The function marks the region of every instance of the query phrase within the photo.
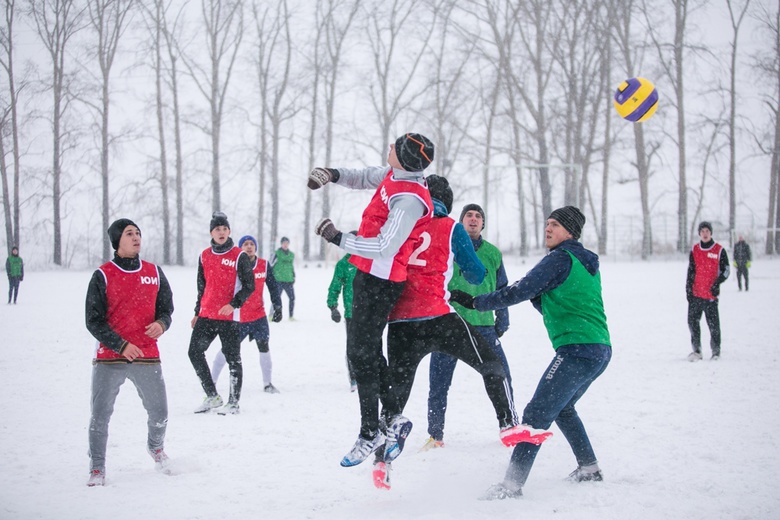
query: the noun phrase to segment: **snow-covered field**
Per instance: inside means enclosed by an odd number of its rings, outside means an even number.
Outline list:
[[[18,306],[0,306],[4,353],[0,358],[1,412],[0,519],[212,519],[216,518],[317,519],[469,519],[484,518],[633,519],[637,518],[736,519],[780,518],[780,356],[775,326],[780,315],[780,261],[754,261],[751,292],[738,292],[735,278],[725,282],[721,299],[723,354],[719,362],[704,361],[693,364],[684,361],[689,349],[684,290],[685,260],[647,263],[603,263],[604,300],[614,346],[613,362],[578,406],[607,479],[602,483],[572,484],[563,480],[577,464],[560,433],[544,445],[520,500],[483,502],[476,499],[490,485],[502,479],[511,451],[500,444],[496,422],[480,378],[466,366],[458,367],[450,396],[444,449],[418,454],[426,435],[427,359],[422,363],[406,414],[416,423],[404,453],[394,464],[391,492],[373,489],[370,464],[343,469],[338,462],[354,441],[360,425],[356,395],[349,392],[344,359],[344,325],[332,323],[324,301],[333,266],[297,265],[297,321],[270,325],[276,396],[263,393],[256,347],[243,343],[244,385],[240,416],[193,415],[204,394],[186,355],[195,293],[195,268],[165,268],[175,294],[174,325],[160,340],[170,411],[166,450],[176,465],[176,476],[157,474],[145,449],[145,413],[131,382],[123,386],[110,427],[106,488],[88,488],[87,434],[93,340],[84,327],[83,303],[90,272],[29,272],[23,282]],[[538,314],[526,303],[511,308],[512,327],[502,340],[511,366],[519,413],[553,354]],[[532,263],[507,259],[510,281],[521,277]],[[218,386],[225,396],[227,379],[224,375]],[[210,361],[218,347],[215,342],[207,355]],[[703,323],[704,345],[710,337]]]

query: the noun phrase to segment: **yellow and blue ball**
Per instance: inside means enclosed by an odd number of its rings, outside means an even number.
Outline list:
[[[614,101],[614,106],[621,117],[632,122],[643,122],[650,118],[655,112],[658,106],[658,93],[653,83],[642,77],[628,78],[620,84],[615,92]]]

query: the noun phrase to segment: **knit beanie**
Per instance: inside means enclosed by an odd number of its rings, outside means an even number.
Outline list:
[[[713,229],[711,223],[708,221],[703,221],[699,223],[698,228],[698,232],[699,232],[704,228],[710,229],[709,230],[711,234],[713,233]]]
[[[398,138],[395,143],[395,147],[396,155],[401,166],[405,171],[412,172],[418,172],[422,171],[430,165],[434,158],[434,145],[429,139],[422,135],[417,133],[407,133]]]
[[[468,211],[475,211],[479,212],[483,220],[483,224],[482,229],[484,229],[486,224],[486,219],[484,211],[480,205],[473,203],[464,206],[460,215],[459,221],[461,224],[465,215]]]
[[[255,238],[253,236],[249,235],[245,235],[239,239],[238,246],[241,248],[246,241],[251,241],[255,246],[256,251],[258,248],[257,242]]]
[[[114,221],[109,227],[107,231],[110,241],[114,250],[117,251],[118,249],[121,236],[126,227],[131,225],[137,228],[140,234],[140,229],[132,220],[125,218],[121,218]]]
[[[579,239],[581,235],[582,229],[586,221],[586,217],[584,215],[577,207],[571,206],[566,206],[555,210],[549,215],[548,219],[553,219],[557,221],[572,235],[574,239]]]
[[[429,192],[432,199],[436,199],[445,205],[448,214],[452,212],[453,197],[453,193],[448,181],[445,177],[433,174],[426,177],[426,181],[428,185]]]
[[[213,231],[216,227],[221,226],[225,226],[230,230],[230,225],[226,214],[220,211],[217,211],[212,214],[212,218],[210,222],[210,231]]]

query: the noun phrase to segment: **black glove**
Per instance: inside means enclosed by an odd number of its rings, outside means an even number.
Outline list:
[[[341,315],[337,307],[335,306],[330,308],[331,310],[331,318],[334,322],[339,323],[341,320]]]
[[[719,296],[720,290],[720,284],[716,283],[715,283],[710,289],[713,296],[716,298]]]
[[[277,323],[282,321],[282,308],[280,307],[274,307],[273,311],[272,322],[277,322]]]
[[[495,326],[495,331],[498,338],[501,338],[506,331],[507,329],[500,328],[497,326]]]
[[[453,290],[450,294],[450,302],[454,302],[459,304],[467,309],[475,309],[474,304],[474,297],[465,292],[457,290]]]
[[[335,226],[329,218],[325,218],[320,220],[315,227],[315,233],[327,241],[339,245],[343,234],[337,230]]]
[[[316,167],[309,173],[307,185],[309,189],[314,190],[318,189],[330,182],[335,182],[339,179],[339,174],[338,170],[329,168]]]

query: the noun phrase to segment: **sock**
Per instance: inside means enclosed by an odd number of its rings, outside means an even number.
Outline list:
[[[262,372],[263,382],[264,380],[264,386],[271,384],[272,376],[272,361],[271,357],[270,352],[260,352],[260,364]]]

